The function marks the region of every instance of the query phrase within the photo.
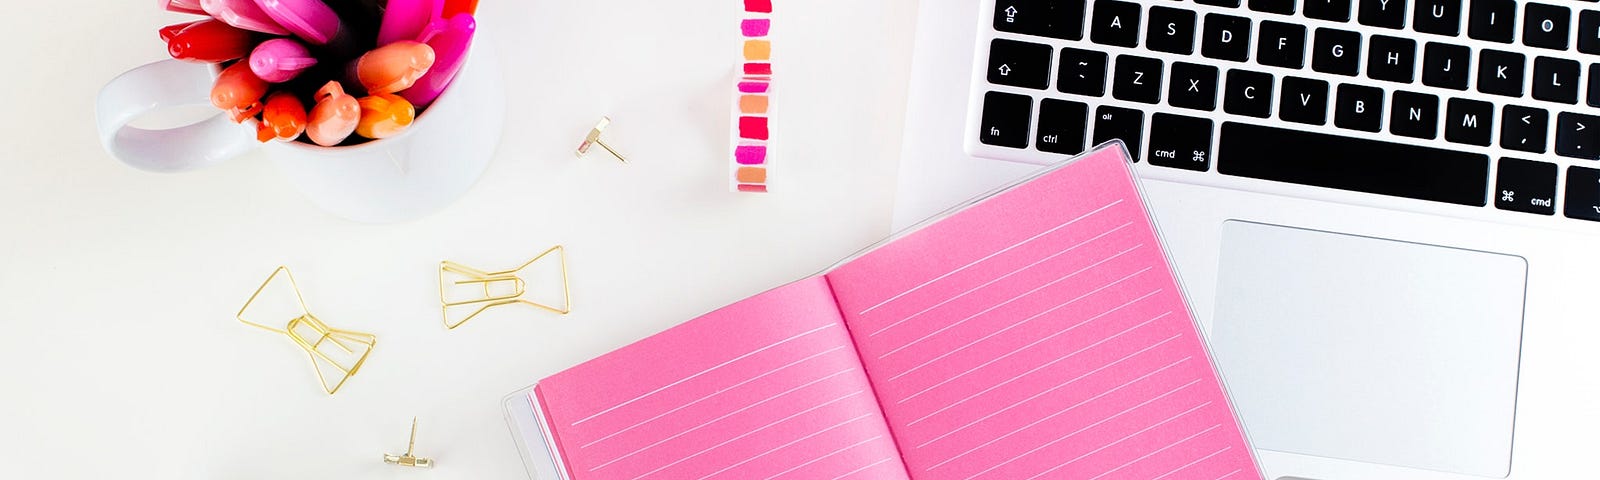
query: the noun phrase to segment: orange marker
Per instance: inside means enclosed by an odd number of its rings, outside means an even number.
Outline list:
[[[339,81],[331,81],[317,92],[315,106],[310,113],[306,134],[316,144],[327,147],[335,146],[344,141],[355,130],[361,115],[361,109],[356,99],[346,93]]]
[[[386,138],[404,131],[414,120],[415,110],[412,104],[400,96],[392,94],[378,94],[362,98],[358,102],[361,108],[361,116],[356,128],[356,133],[364,138],[377,139]]]
[[[303,104],[294,94],[287,92],[276,92],[268,96],[265,103],[262,119],[258,127],[258,140],[263,143],[270,140],[291,141],[299,137],[306,129],[308,114]]]
[[[423,43],[412,41],[399,41],[378,48],[367,53],[351,63],[348,69],[347,79],[354,80],[370,94],[382,94],[398,92],[410,87],[432,67],[435,61],[435,54],[432,48]]]
[[[209,98],[213,105],[229,113],[233,120],[237,123],[258,113],[261,109],[261,100],[268,87],[268,83],[260,79],[251,71],[247,62],[238,62],[220,72]]]

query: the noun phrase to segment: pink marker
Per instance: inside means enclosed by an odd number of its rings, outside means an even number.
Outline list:
[[[418,108],[423,108],[432,103],[449,85],[464,64],[474,36],[476,27],[475,18],[470,14],[463,13],[453,17],[447,22],[437,20],[430,23],[422,37],[424,42],[434,49],[436,59],[433,67],[410,88],[399,93],[405,98]]]
[[[339,35],[341,28],[341,23],[335,12],[320,0],[253,0],[270,18],[289,31],[313,45],[327,45]]]
[[[277,23],[269,16],[252,0],[200,0],[200,5],[205,12],[218,19],[228,24],[241,29],[277,35],[288,35],[290,32]]]
[[[407,40],[422,41],[422,34],[428,24],[441,16],[444,2],[440,0],[390,0],[385,8],[377,39],[377,46],[384,46],[394,42]]]
[[[295,78],[303,71],[317,64],[317,59],[312,56],[308,48],[296,40],[285,38],[266,40],[253,50],[249,57],[250,68],[259,78],[272,83],[283,83]]]

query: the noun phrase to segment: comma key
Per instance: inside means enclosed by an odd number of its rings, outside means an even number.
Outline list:
[[[1152,126],[1150,136],[1148,155],[1149,163],[1153,165],[1199,171],[1208,171],[1212,155],[1212,138],[1213,124],[1211,120],[1163,113],[1157,113],[1152,116]]]

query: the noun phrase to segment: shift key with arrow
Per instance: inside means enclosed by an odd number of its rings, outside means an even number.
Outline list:
[[[1558,115],[1555,152],[1562,156],[1590,160],[1600,160],[1600,116],[1563,112]]]
[[[1035,89],[1044,89],[1048,87],[1053,48],[1048,45],[1030,43],[1004,39],[995,39],[991,42],[988,65],[987,80],[993,84]]]

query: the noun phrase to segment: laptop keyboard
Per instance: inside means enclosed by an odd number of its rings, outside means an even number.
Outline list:
[[[1112,139],[1122,139],[1137,160],[1162,168],[1360,192],[1541,215],[1600,221],[1600,63],[1600,3],[1582,0],[1552,0],[1547,3],[1483,0],[1215,0],[1136,2],[1117,0],[993,0],[991,31],[981,39],[979,65],[988,84],[974,87],[980,112],[974,136],[980,144],[1007,149],[1001,157],[1048,161]]]

